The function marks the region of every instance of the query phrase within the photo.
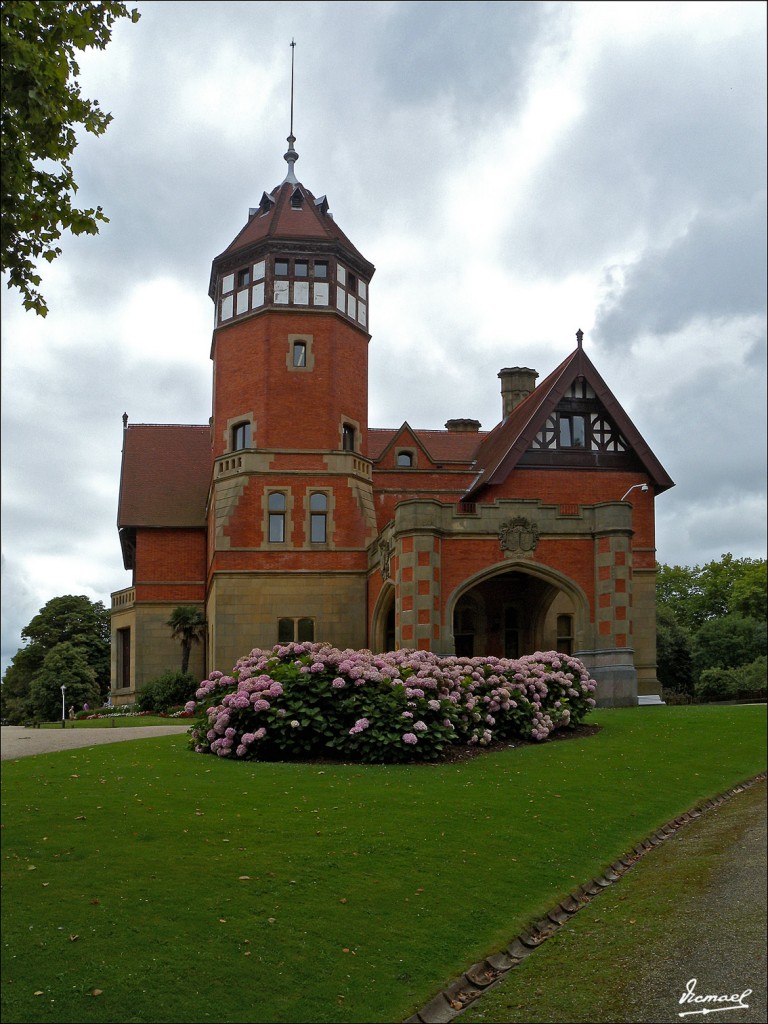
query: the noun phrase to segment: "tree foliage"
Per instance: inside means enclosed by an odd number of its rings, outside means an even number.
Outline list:
[[[46,721],[52,721],[62,717],[62,711],[72,705],[79,711],[86,702],[95,707],[101,700],[95,672],[88,662],[85,651],[73,642],[66,641],[56,645],[45,656],[42,667],[36,674],[31,684],[30,697],[32,708],[37,717]],[[66,687],[63,696],[61,686]]]
[[[728,552],[717,561],[691,567],[659,565],[657,580],[657,647],[658,677],[665,689],[712,699],[715,693],[724,694],[733,690],[732,679],[725,670],[745,671],[745,666],[752,666],[752,676],[758,674],[766,652],[766,563],[765,559],[735,558]]]
[[[63,232],[97,234],[99,221],[108,221],[101,208],[79,209],[72,205],[77,188],[70,161],[77,144],[77,127],[98,136],[105,131],[113,115],[103,112],[96,101],[84,98],[79,90],[77,52],[91,48],[106,49],[115,21],[126,17],[135,23],[141,16],[121,2],[2,0],[0,7],[2,78],[2,103],[0,169],[2,216],[0,270],[9,274],[8,285],[21,291],[25,308],[45,317],[48,311],[44,297],[38,289],[41,282],[36,263],[41,259],[51,262],[62,252],[56,243]]]
[[[2,716],[13,724],[36,712],[32,701],[32,688],[34,680],[43,668],[47,655],[62,644],[71,644],[83,654],[86,664],[93,672],[97,687],[97,699],[106,697],[109,691],[110,677],[110,614],[101,602],[91,602],[85,595],[66,595],[52,599],[43,606],[21,633],[24,644],[15,655],[3,678],[2,693]]]

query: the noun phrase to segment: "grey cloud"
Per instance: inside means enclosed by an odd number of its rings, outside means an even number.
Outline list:
[[[561,139],[536,179],[536,196],[508,233],[507,262],[526,263],[531,271],[556,276],[606,260],[634,234],[640,239],[699,211],[727,210],[750,201],[765,179],[764,92],[758,84],[764,77],[762,48],[746,32],[743,36],[693,47],[681,35],[633,48],[617,46],[604,54],[584,81],[584,113]]]
[[[646,251],[635,265],[627,270],[625,284],[606,300],[597,312],[595,338],[608,345],[623,344],[636,335],[645,332],[668,334],[679,330],[696,317],[718,318],[759,315],[765,311],[766,289],[766,216],[764,195],[749,204],[728,212],[704,213],[695,217],[685,235],[667,248]]]

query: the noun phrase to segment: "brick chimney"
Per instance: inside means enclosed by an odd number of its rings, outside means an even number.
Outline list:
[[[530,368],[524,367],[503,368],[498,374],[501,381],[502,406],[504,419],[534,390],[538,372]]]

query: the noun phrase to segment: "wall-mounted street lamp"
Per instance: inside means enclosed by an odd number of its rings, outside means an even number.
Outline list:
[[[648,483],[643,483],[641,484],[636,484],[629,488],[620,500],[620,501],[624,501],[630,493],[634,490],[639,488],[644,492],[648,491]]]
[[[61,688],[62,698],[62,728],[65,728],[66,724],[65,715],[65,694],[66,686],[62,684]]]

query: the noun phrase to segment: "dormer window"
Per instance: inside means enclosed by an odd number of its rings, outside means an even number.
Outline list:
[[[300,189],[297,186],[294,190],[291,196],[291,207],[294,209],[301,209],[304,199],[303,195]]]
[[[413,467],[414,461],[413,452],[409,451],[400,451],[397,455],[396,460],[397,466],[407,468]]]

